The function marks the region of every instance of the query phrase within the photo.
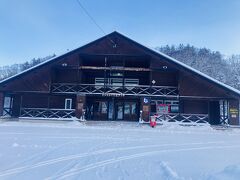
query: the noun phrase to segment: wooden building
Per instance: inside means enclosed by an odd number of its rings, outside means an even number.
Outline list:
[[[117,32],[114,32],[105,36],[79,48],[57,57],[53,58],[21,73],[0,82],[0,114],[5,116],[31,118],[64,119],[62,118],[70,119],[74,118],[90,120],[121,120],[145,122],[149,121],[151,115],[157,115],[158,121],[196,122],[194,123],[208,122],[211,124],[217,124],[228,123],[232,125],[239,125],[239,113],[240,91],[226,85],[166,55],[146,47]]]

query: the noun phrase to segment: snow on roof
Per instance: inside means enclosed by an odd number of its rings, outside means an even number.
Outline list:
[[[209,80],[223,87],[228,89],[237,94],[240,95],[240,91],[234,88],[219,81],[197,70],[181,62],[176,59],[169,56],[150,47],[143,45],[143,43],[140,43],[134,40],[129,38],[125,35],[116,31],[115,31],[103,37],[109,36],[111,34],[116,33],[130,40],[139,45],[148,49],[153,52],[170,60],[176,64],[177,64],[203,77],[204,77]],[[54,57],[39,64],[23,71],[15,75],[5,79],[1,81],[0,80],[0,84],[1,84],[14,78],[31,70],[43,65],[60,57],[67,54],[72,52],[78,49],[80,48],[78,48],[75,49],[70,51]],[[80,47],[81,49],[81,47],[86,46],[84,45]],[[86,45],[89,44],[92,42],[86,44]]]

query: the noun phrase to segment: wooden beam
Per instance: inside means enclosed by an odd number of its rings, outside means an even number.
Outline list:
[[[80,66],[80,69],[84,69],[97,70],[113,70],[128,71],[152,71],[148,68],[143,68],[127,67],[104,67],[88,66]]]

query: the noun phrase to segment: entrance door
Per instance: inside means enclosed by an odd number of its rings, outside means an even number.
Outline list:
[[[135,101],[126,101],[124,104],[124,120],[133,121],[139,120],[138,119],[138,111],[139,113],[138,103]]]
[[[108,106],[108,120],[113,120],[114,116],[114,105],[113,100],[111,101],[109,101]]]
[[[139,118],[139,100],[133,99],[128,100],[115,98],[100,98],[96,99],[93,97],[87,97],[86,118],[88,120],[120,120],[137,121]]]
[[[123,112],[124,106],[123,102],[116,102],[115,105],[115,112],[116,120],[123,120]]]

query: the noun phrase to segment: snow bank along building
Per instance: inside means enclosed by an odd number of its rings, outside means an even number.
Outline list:
[[[21,73],[0,82],[0,105],[1,115],[15,117],[40,118],[46,118],[53,119],[64,118],[68,119],[75,118],[90,120],[112,120],[141,121],[149,121],[151,115],[157,115],[158,121],[197,122],[207,122],[214,124],[228,123],[232,125],[239,125],[239,111],[240,91],[223,84],[216,80],[166,55],[148,48],[117,32],[114,32],[105,36],[79,48],[62,55],[49,60]]]

